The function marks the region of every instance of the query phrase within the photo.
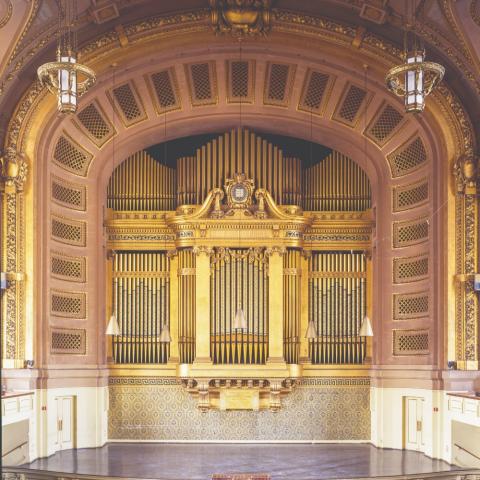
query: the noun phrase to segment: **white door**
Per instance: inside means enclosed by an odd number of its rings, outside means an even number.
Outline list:
[[[56,397],[57,409],[57,438],[58,450],[70,449],[74,448],[75,440],[75,396]]]
[[[416,397],[404,397],[404,449],[423,451],[423,399]]]

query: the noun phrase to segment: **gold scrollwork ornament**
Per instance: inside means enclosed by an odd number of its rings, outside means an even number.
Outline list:
[[[478,175],[478,160],[471,156],[462,155],[454,164],[454,174],[456,181],[457,191],[460,193],[471,194],[475,194],[476,190]]]
[[[213,28],[216,33],[229,33],[236,37],[242,37],[248,35],[266,35],[270,28],[271,8],[271,0],[210,0],[211,14],[211,20]]]

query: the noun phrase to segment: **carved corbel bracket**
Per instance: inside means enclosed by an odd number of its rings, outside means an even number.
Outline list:
[[[295,380],[288,378],[261,379],[257,378],[203,378],[199,379],[189,378],[182,380],[182,384],[186,390],[198,400],[197,406],[203,412],[210,410],[269,410],[276,412],[281,409],[281,398],[292,391],[295,386]]]

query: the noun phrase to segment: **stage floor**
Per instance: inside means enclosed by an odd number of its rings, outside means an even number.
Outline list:
[[[433,460],[418,452],[384,449],[379,449],[367,444],[172,444],[150,443],[110,443],[101,448],[70,450],[59,452],[45,459],[40,459],[22,466],[33,469],[75,474],[92,474],[106,476],[114,476],[184,480],[209,479],[213,473],[269,473],[273,479],[303,480],[360,477],[378,477],[458,470],[462,469],[439,460]]]

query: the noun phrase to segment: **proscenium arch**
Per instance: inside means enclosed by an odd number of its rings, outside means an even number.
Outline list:
[[[447,213],[441,209],[452,193],[448,184],[451,162],[460,154],[458,136],[462,129],[443,120],[446,108],[433,98],[423,118],[409,120],[405,137],[395,137],[387,144],[388,150],[379,148],[368,139],[366,151],[361,120],[355,129],[343,126],[326,115],[313,117],[314,126],[312,140],[339,151],[359,163],[369,176],[377,218],[382,219],[377,225],[377,254],[384,260],[390,260],[393,255],[391,247],[391,189],[384,186],[400,183],[392,178],[384,155],[396,148],[409,135],[419,130],[425,142],[430,162],[428,169],[432,194],[428,207],[429,212],[436,212],[430,243],[437,256],[445,246],[437,239],[445,237]],[[170,66],[175,63],[187,63],[216,58],[219,65],[221,56],[237,56],[238,45],[228,38],[220,39],[214,38],[201,18],[196,26],[169,37],[168,31],[138,37],[123,49],[117,46],[94,53],[87,48],[85,57],[99,74],[98,83],[81,101],[80,109],[92,99],[103,95],[101,91],[112,86],[112,62],[117,62],[116,83]],[[267,60],[298,64],[296,75],[302,78],[306,68],[331,69],[342,80],[353,79],[362,84],[359,74],[363,63],[370,64],[368,89],[376,94],[369,107],[367,125],[383,100],[401,109],[400,103],[384,91],[382,79],[388,57],[382,49],[377,51],[370,45],[359,50],[356,57],[340,47],[347,44],[348,35],[319,33],[314,36],[313,27],[307,32],[308,46],[300,32],[275,31],[270,35],[275,45],[267,40],[260,45],[245,43],[243,52],[244,58],[254,54],[263,55]],[[45,96],[35,108],[37,112],[28,125],[23,124],[14,140],[15,129],[11,127],[7,140],[32,159],[32,171],[27,188],[27,213],[33,221],[33,203],[38,201],[36,224],[43,240],[37,243],[38,262],[35,269],[48,277],[47,271],[39,266],[48,264],[48,226],[44,220],[49,212],[49,189],[34,191],[33,185],[49,185],[48,167],[56,140],[63,128],[73,131],[68,119],[56,117],[54,98]],[[111,140],[95,153],[85,182],[88,189],[88,221],[96,225],[94,232],[89,231],[88,246],[89,270],[100,264],[103,257],[101,224],[104,193],[112,168],[113,144]],[[197,133],[218,132],[238,125],[239,114],[238,103],[187,108],[167,113],[167,140]],[[242,123],[251,128],[310,140],[310,114],[297,110],[295,101],[291,101],[288,108],[264,106],[260,90],[254,104],[242,106]],[[163,140],[163,115],[156,115],[151,108],[149,119],[127,129],[116,121],[115,160],[117,164],[134,152]],[[96,288],[88,287],[89,304],[98,306],[92,314],[96,319],[98,339],[103,338],[104,300]],[[382,323],[378,321],[391,308],[391,302],[382,297],[391,292],[387,289],[373,301],[383,312],[375,316],[377,333],[382,331]],[[447,268],[434,261],[436,278],[433,299],[437,299],[446,281]],[[93,363],[102,363],[104,341],[99,341],[88,354]],[[391,283],[391,272],[386,268],[379,272],[380,260],[375,271],[375,283],[384,285],[387,280]],[[392,363],[391,352],[382,352],[382,341],[376,344],[376,363]],[[43,322],[48,322],[48,313],[40,298],[47,298],[48,290],[38,294],[37,310]],[[429,360],[431,364],[441,365],[442,361],[442,335]],[[439,328],[447,314],[440,305],[431,316],[435,320],[432,328]],[[89,279],[104,285],[103,272],[90,272]],[[443,159],[444,169],[432,168],[433,159]],[[331,92],[331,99],[339,99],[342,83]],[[219,93],[223,87],[223,79],[218,81]],[[107,101],[102,97],[101,104],[107,108]],[[381,53],[377,60],[372,59],[375,53]],[[75,213],[74,218],[83,218],[81,214]],[[401,286],[396,292],[408,291]],[[33,300],[32,285],[29,296]],[[161,47],[156,43],[162,37]]]

